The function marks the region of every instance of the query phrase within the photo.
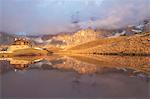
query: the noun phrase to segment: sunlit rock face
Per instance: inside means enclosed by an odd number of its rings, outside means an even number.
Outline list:
[[[60,40],[66,43],[67,46],[72,46],[82,44],[87,42],[92,41],[98,38],[100,34],[100,32],[95,31],[91,29],[87,29],[85,30],[81,30],[71,35],[72,34],[68,35],[70,34],[66,35],[62,35],[55,37],[55,39]]]

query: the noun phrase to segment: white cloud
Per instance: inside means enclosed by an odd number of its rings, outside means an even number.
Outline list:
[[[150,11],[149,13],[150,7],[150,0],[2,0],[4,1],[3,6],[4,6],[3,13],[4,18],[3,21],[3,26],[4,26],[3,30],[7,32],[21,32],[23,31],[29,33],[35,32],[42,33],[55,33],[67,31],[72,31],[76,29],[76,27],[71,24],[71,16],[76,14],[76,12],[80,12],[79,13],[78,17],[80,21],[79,24],[82,27],[94,26],[94,27],[115,28],[121,27],[130,24],[135,24],[144,19],[148,17],[150,17]],[[90,20],[91,16],[95,18],[93,22],[91,21]]]
[[[125,26],[131,24],[135,24],[141,21],[142,21],[147,18],[150,18],[150,11],[149,13],[150,7],[150,0],[135,0],[137,1],[133,0],[107,0],[103,2],[104,6],[102,5],[105,10],[105,12],[103,13],[106,17],[103,18],[93,22],[94,25],[98,27],[113,28],[117,28]],[[106,4],[107,3],[109,4]]]

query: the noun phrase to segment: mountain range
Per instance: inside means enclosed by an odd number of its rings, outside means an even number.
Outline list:
[[[87,29],[83,29],[73,33],[61,33],[53,35],[49,34],[49,35],[29,36],[21,36],[9,34],[2,32],[0,32],[0,45],[7,45],[12,43],[15,39],[16,38],[24,38],[32,42],[33,45],[45,45],[62,46],[73,46],[84,43],[97,39],[102,38],[112,38],[126,35],[127,36],[131,36],[135,34],[138,34],[144,32],[149,32],[150,30],[150,18],[149,20],[145,20],[139,24],[137,25],[128,25],[127,27],[119,29],[112,30],[100,29],[94,29],[96,30],[89,28]]]

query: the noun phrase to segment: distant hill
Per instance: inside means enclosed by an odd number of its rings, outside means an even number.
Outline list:
[[[14,41],[15,37],[15,36],[2,32],[0,32],[0,45],[6,45],[10,44]]]

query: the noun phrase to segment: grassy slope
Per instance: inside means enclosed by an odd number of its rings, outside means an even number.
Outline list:
[[[28,49],[17,50],[13,52],[13,55],[16,56],[29,56],[32,55],[30,56],[39,55],[46,55],[48,52],[44,50],[39,50],[31,48],[26,48]]]
[[[107,39],[109,38],[100,39],[86,43],[82,44],[83,45],[78,45],[69,49],[70,50],[78,50],[91,48],[99,45],[104,45],[109,43],[113,43],[114,41],[118,41],[118,42],[124,38],[126,37],[120,37],[118,38],[113,38]]]
[[[150,54],[150,37],[149,35],[150,33],[145,34],[141,35],[130,36],[126,36],[113,38],[108,38],[100,39],[90,42],[76,46],[69,49],[66,51],[73,53],[97,53],[101,54],[106,53],[110,54],[114,53],[118,54],[116,53],[123,54],[139,54],[141,55],[146,54]]]

